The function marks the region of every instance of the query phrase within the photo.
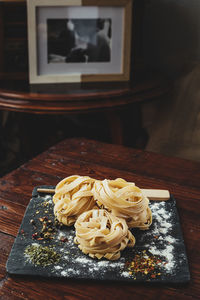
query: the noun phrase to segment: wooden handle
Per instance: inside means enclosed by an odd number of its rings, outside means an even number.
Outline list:
[[[142,189],[142,193],[143,192],[145,196],[149,198],[149,200],[158,201],[165,201],[170,199],[170,194],[168,190],[150,189]],[[44,193],[53,194],[55,193],[55,189],[41,188],[39,188],[38,187],[37,192]]]
[[[148,200],[159,201],[166,201],[170,199],[170,194],[168,190],[151,189],[142,189],[143,194],[148,198],[150,199]]]

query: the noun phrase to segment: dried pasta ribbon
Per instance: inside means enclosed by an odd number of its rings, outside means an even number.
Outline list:
[[[55,205],[54,208],[54,213],[58,220],[65,225],[70,226],[74,224],[78,216],[84,212],[90,210],[95,206],[95,202],[93,196],[93,191],[92,193],[94,183],[94,179],[90,178],[91,177],[85,176],[74,175],[63,179],[63,180],[58,183],[55,189],[55,193],[53,197],[53,201]]]
[[[147,197],[144,196],[140,188],[134,185],[134,183],[125,181],[124,179],[118,178],[114,180],[108,180],[106,179],[102,181],[96,180],[94,185],[93,192],[94,198],[99,206],[109,210],[112,214],[118,217],[124,218],[130,228],[136,227],[144,230],[148,229],[152,222],[152,214],[150,209],[148,205],[149,201]]]
[[[88,255],[93,258],[99,258],[97,259],[105,258],[109,260],[116,260],[120,258],[120,252],[127,247],[133,247],[135,243],[135,238],[129,230],[125,220],[121,218],[114,216],[104,209],[92,209],[92,210],[82,213],[75,222],[75,226],[76,234],[74,241],[78,246],[82,252]]]

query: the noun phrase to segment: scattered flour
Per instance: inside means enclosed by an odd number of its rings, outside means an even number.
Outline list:
[[[89,260],[87,257],[78,257],[74,260],[79,263],[86,264],[90,261]]]
[[[44,198],[43,199],[48,202],[52,204],[53,203],[52,198],[52,196],[50,195],[46,195],[42,197]]]
[[[121,273],[122,277],[130,277],[130,273],[128,271],[124,271]]]
[[[163,201],[163,202],[152,203],[151,206],[153,221],[152,227],[149,232],[146,233],[150,238],[148,243],[145,244],[145,248],[149,250],[152,254],[160,257],[167,262],[163,267],[167,273],[173,273],[176,263],[174,255],[175,253],[175,248],[177,241],[172,235],[173,225],[171,221],[173,212],[168,211],[166,208],[167,203]]]
[[[57,234],[56,238],[59,240],[63,238],[66,238],[67,237],[65,233],[66,232],[64,232],[60,230],[59,230]]]
[[[84,272],[92,277],[96,278],[97,275],[102,278],[108,272],[116,273],[121,278],[127,278],[131,277],[129,271],[125,269],[125,265],[126,259],[122,256],[119,260],[115,261],[101,260],[93,259],[81,252],[76,244],[74,244],[74,238],[75,234],[73,226],[68,230],[59,229],[55,238],[59,243],[62,238],[67,238],[67,242],[63,243],[59,250],[62,255],[62,260],[58,265],[54,266],[54,273],[58,276],[68,277],[77,276],[84,276]],[[138,246],[146,249],[153,255],[158,256],[161,260],[166,261],[165,265],[161,265],[165,273],[172,274],[174,269],[176,266],[175,255],[174,257],[177,241],[172,235],[173,229],[172,219],[173,211],[169,211],[167,207],[167,203],[163,201],[164,202],[151,202],[150,207],[152,211],[153,222],[149,230],[145,231],[140,231],[139,238],[136,238],[136,242]],[[48,195],[44,197],[46,201],[52,202],[52,197]]]
[[[61,270],[62,268],[62,267],[58,265],[54,267],[56,271],[57,270]]]
[[[62,271],[61,274],[62,276],[66,277],[68,274],[68,272],[66,271]]]

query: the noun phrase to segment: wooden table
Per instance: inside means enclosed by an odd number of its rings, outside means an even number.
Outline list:
[[[200,163],[160,155],[133,149],[98,142],[84,139],[67,139],[38,156],[2,178],[0,183],[0,279],[1,299],[102,299],[155,299],[159,298],[164,299],[200,299],[200,224],[199,220],[200,200]],[[5,265],[24,213],[31,196],[33,187],[45,184],[54,185],[63,178],[72,174],[88,175],[97,179],[121,177],[129,181],[133,181],[142,188],[155,188],[168,189],[175,196],[179,213],[188,256],[191,274],[191,282],[184,286],[162,285],[145,285],[105,282],[78,281],[59,279],[42,279],[29,277],[10,277],[6,272]]]

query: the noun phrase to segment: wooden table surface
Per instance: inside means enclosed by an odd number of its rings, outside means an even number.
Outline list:
[[[200,202],[200,163],[160,155],[115,145],[111,145],[84,139],[68,139],[52,147],[48,150],[7,175],[0,179],[0,299],[7,299],[132,299],[200,299],[200,224],[199,220]],[[44,184],[55,185],[63,178],[72,174],[87,175],[97,179],[121,177],[129,181],[134,181],[140,188],[156,188],[167,189],[175,196],[187,252],[192,280],[187,284],[177,286],[171,285],[156,285],[121,283],[84,281],[61,279],[45,279],[30,277],[10,277],[6,272],[6,262],[24,214],[26,207],[30,200],[33,187]]]

